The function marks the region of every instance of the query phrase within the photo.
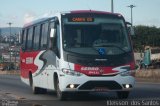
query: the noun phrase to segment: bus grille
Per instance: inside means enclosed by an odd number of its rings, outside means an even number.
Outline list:
[[[83,85],[78,88],[81,90],[91,90],[97,88],[107,88],[109,90],[119,90],[123,88],[116,82],[114,81],[89,81],[83,84]]]

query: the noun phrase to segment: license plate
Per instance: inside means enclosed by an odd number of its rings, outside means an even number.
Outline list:
[[[95,87],[94,90],[98,92],[102,92],[109,91],[109,89],[105,87]]]

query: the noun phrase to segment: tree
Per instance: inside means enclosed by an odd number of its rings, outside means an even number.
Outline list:
[[[2,61],[2,56],[0,54],[0,64]]]
[[[149,46],[156,47],[154,46],[158,47],[156,46],[160,47],[160,28],[158,28],[154,26],[144,26],[140,25],[135,27],[135,32],[136,36],[134,37],[132,37],[133,42],[133,46],[135,51],[139,51],[139,52],[144,49],[144,46]]]

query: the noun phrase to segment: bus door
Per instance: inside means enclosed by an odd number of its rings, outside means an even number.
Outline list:
[[[52,53],[51,54],[50,59],[52,59],[51,68],[52,66],[51,72],[50,70],[48,74],[50,75],[46,78],[49,78],[47,79],[48,81],[48,87],[52,89],[53,89],[54,85],[53,85],[54,83],[53,72],[57,72],[55,71],[59,69],[60,50],[60,27],[58,22],[50,22],[50,34],[49,47]],[[54,29],[54,34],[53,32]]]

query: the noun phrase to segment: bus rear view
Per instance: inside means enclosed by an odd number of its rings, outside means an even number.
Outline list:
[[[127,30],[125,21],[122,15],[118,14],[114,14],[105,12],[95,11],[89,11],[74,11],[62,13],[58,13],[53,17],[45,19],[31,23],[24,27],[22,36],[24,40],[22,49],[20,53],[21,59],[21,77],[22,81],[31,86],[34,94],[41,91],[46,91],[47,89],[56,90],[57,96],[60,100],[67,98],[67,94],[73,92],[104,92],[113,91],[117,92],[118,98],[127,98],[130,92],[134,86],[135,80],[133,75],[135,66],[133,51],[131,43],[130,37]],[[25,49],[26,46],[29,49]]]

